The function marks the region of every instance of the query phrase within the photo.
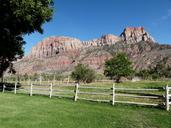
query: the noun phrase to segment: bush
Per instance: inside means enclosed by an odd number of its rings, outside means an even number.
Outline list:
[[[149,79],[151,76],[149,70],[145,69],[141,70],[134,75],[144,78],[142,79]]]
[[[71,77],[79,83],[80,82],[88,83],[92,82],[95,78],[95,74],[94,70],[90,69],[87,65],[79,64],[75,67],[75,68],[73,72],[71,73]]]
[[[108,79],[107,76],[106,78],[104,74],[96,74],[96,80],[99,80]]]

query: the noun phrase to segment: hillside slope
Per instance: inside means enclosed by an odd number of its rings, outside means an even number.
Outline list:
[[[27,73],[27,74],[47,72],[68,72],[72,71],[73,67],[79,63],[87,64],[94,69],[99,72],[103,72],[104,62],[110,58],[117,52],[121,52],[122,51],[127,53],[133,63],[133,67],[137,70],[144,69],[155,66],[158,62],[164,58],[166,58],[167,65],[171,65],[171,45],[160,45],[157,43],[155,41],[149,33],[145,31],[143,27],[126,27],[119,37],[111,34],[104,35],[100,38],[87,41],[80,41],[79,39],[67,37],[50,37],[44,40],[33,47],[29,55],[18,61],[13,65],[18,73],[23,74]]]

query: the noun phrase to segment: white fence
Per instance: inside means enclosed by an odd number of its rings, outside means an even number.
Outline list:
[[[116,97],[125,97],[140,98],[156,99],[163,97],[161,95],[155,96],[150,96],[146,95],[142,96],[140,95],[136,95],[124,93],[124,94],[116,92],[119,91],[147,91],[145,92],[152,91],[161,91],[161,89],[143,89],[127,88],[116,88],[114,83],[112,88],[97,87],[83,86],[78,86],[77,88],[78,90],[76,92],[79,93],[75,95],[82,94],[98,95],[112,95],[112,105],[114,105],[116,103],[123,103],[130,104],[145,105],[154,106],[158,106],[159,104],[146,103],[138,102],[134,102],[126,101],[116,100]],[[94,89],[101,89],[103,90],[112,89],[112,93],[106,93],[90,92],[80,92],[79,90],[81,88],[92,89],[96,88]],[[77,96],[78,99],[88,100],[95,101],[110,102],[110,100],[97,100],[84,98],[80,98]]]
[[[102,102],[109,102],[113,105],[115,105],[115,103],[119,103],[132,104],[141,105],[156,106],[160,106],[164,105],[164,106],[168,112],[169,109],[171,104],[171,95],[170,93],[171,89],[168,85],[164,88],[158,89],[154,89],[134,88],[123,88],[115,87],[115,84],[112,85],[114,86],[110,88],[108,87],[101,87],[89,86],[85,86],[77,84],[61,85],[54,85],[51,83],[50,85],[40,85],[38,84],[22,85],[20,89],[19,87],[18,89],[17,84],[16,82],[14,87],[8,87],[4,85],[2,91],[3,93],[9,89],[10,89],[15,92],[13,93],[15,94],[20,93],[18,92],[22,90],[25,91],[31,96],[35,95],[33,94],[37,94],[48,95],[50,99],[52,96],[63,97],[73,98],[74,101],[76,101],[80,99],[82,100],[86,100]],[[117,97],[126,97],[133,98],[152,99],[156,100],[161,99],[163,99],[164,102],[156,103],[152,103],[133,101],[134,102],[123,100],[117,100]],[[165,96],[161,95],[147,95],[147,93],[152,91],[154,92],[165,91]],[[146,92],[145,95],[139,95],[141,91]],[[108,98],[108,100],[102,98],[100,96],[107,96]],[[98,98],[100,97],[98,100],[96,96],[93,98],[90,97],[93,95],[98,95]],[[136,92],[136,94],[132,93],[134,94],[127,93],[130,91]],[[86,95],[88,97],[81,97],[82,95]],[[64,89],[59,88],[62,87],[68,87]],[[73,88],[71,89],[67,89],[71,87]],[[120,93],[123,91],[124,91],[124,93]]]
[[[165,91],[165,103],[166,109],[168,112],[171,104],[171,97],[170,90],[171,92],[171,87],[170,87],[167,85],[165,89],[166,93]]]
[[[53,96],[66,97],[70,97],[68,96],[61,95],[56,93],[61,92],[62,92],[66,94],[66,93],[69,94],[67,93],[73,94],[74,97],[75,92],[74,94],[74,89],[72,90],[65,90],[67,89],[63,90],[58,88],[53,88],[58,86],[54,85],[51,82],[49,85],[45,85],[41,84],[42,85],[36,84],[32,84],[32,83],[29,85],[22,85],[21,87],[17,87],[17,86],[16,82],[14,87],[9,87],[4,84],[3,87],[2,92],[4,93],[5,91],[9,91],[9,89],[11,93],[11,90],[14,91],[14,94],[21,93],[25,93],[30,95],[31,96],[35,95],[36,94],[47,95],[51,98]],[[67,85],[67,86],[69,87],[71,87],[75,88],[75,84],[69,84],[71,85]],[[64,85],[59,85],[62,87],[66,86]]]

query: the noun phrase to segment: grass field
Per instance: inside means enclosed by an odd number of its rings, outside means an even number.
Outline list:
[[[164,110],[156,108],[139,107],[135,106],[119,105],[112,106],[108,104],[81,101],[75,102],[71,100],[54,98],[50,99],[45,96],[37,96],[29,97],[28,95],[18,94],[16,95],[8,93],[0,93],[0,128],[171,128],[171,112],[167,112]]]

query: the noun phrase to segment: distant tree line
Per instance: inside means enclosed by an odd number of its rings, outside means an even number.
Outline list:
[[[111,79],[116,81],[114,82],[120,82],[121,77],[130,78],[131,78],[134,76],[138,76],[142,78],[143,79],[154,79],[171,78],[171,67],[168,66],[166,62],[167,60],[167,58],[165,58],[158,62],[156,66],[141,70],[137,72],[134,71],[132,65],[132,64],[128,57],[125,53],[117,53],[110,59],[105,62],[104,69],[104,74],[99,74],[94,71],[96,70],[91,69],[88,65],[82,64],[81,63],[75,66],[74,70],[72,72],[70,77],[76,82],[80,82],[89,83],[94,81],[95,80],[99,80],[106,79],[110,78]],[[57,72],[55,73],[44,73],[38,74],[36,73],[32,75],[24,74],[26,75],[16,76],[18,77],[14,76],[7,77],[8,80],[27,80],[40,81],[40,80],[44,81],[63,80],[69,77],[67,76],[62,75],[62,72]]]
[[[56,80],[63,80],[67,77],[63,75],[60,74],[62,73],[45,73],[37,74],[39,73],[35,73],[32,75],[25,74],[23,75],[16,75],[6,76],[5,79],[7,81],[26,81],[30,80],[35,81],[40,81],[38,80],[46,81],[51,80],[49,81]]]

